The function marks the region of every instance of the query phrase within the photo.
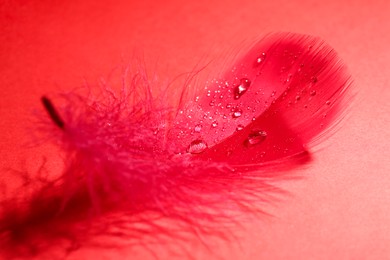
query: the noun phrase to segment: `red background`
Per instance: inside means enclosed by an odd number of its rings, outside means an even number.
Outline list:
[[[72,89],[86,81],[92,84],[105,77],[117,66],[143,53],[147,65],[163,80],[169,80],[181,73],[190,71],[199,62],[221,58],[232,53],[266,33],[277,31],[289,31],[320,36],[333,46],[348,65],[354,77],[357,96],[349,115],[338,132],[324,144],[323,148],[315,153],[315,161],[304,171],[305,179],[281,184],[293,195],[269,209],[276,217],[258,220],[253,219],[244,224],[245,230],[239,233],[240,239],[233,243],[218,243],[211,253],[198,243],[189,241],[190,254],[196,259],[211,259],[219,257],[225,259],[390,259],[390,147],[390,93],[388,89],[390,72],[390,2],[386,0],[339,0],[319,1],[299,0],[229,1],[150,1],[67,1],[5,1],[0,3],[0,164],[1,168],[20,168],[21,160],[33,158],[41,154],[21,146],[27,138],[26,130],[31,111],[40,108],[39,98],[43,94]],[[79,250],[70,259],[108,259],[118,257],[117,252]],[[128,254],[133,259],[144,259],[151,256],[142,248]],[[152,248],[163,260],[170,254],[163,245]],[[219,69],[212,66],[206,67],[206,74]]]

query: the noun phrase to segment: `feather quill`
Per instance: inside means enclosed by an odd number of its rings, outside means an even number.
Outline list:
[[[183,98],[178,110],[166,106],[161,98],[153,97],[150,84],[142,73],[133,75],[131,86],[124,86],[118,93],[105,88],[98,96],[73,93],[61,95],[62,101],[42,97],[42,102],[51,121],[44,129],[65,154],[65,167],[57,179],[49,178],[28,194],[23,194],[3,200],[0,218],[0,249],[9,257],[38,255],[52,246],[53,241],[69,241],[67,251],[73,251],[97,236],[108,235],[136,243],[147,237],[155,238],[180,236],[182,231],[224,236],[214,224],[228,224],[235,221],[235,215],[245,212],[262,212],[257,203],[272,200],[274,194],[282,191],[272,184],[275,180],[286,178],[286,172],[310,160],[310,147],[324,139],[325,134],[336,125],[350,98],[348,90],[351,84],[350,75],[332,48],[318,38],[296,34],[285,33],[271,35],[254,45],[252,49],[234,63],[221,78],[209,80],[193,99]],[[29,184],[38,182],[31,176]],[[173,231],[172,222],[179,231]],[[168,226],[164,220],[172,220]]]

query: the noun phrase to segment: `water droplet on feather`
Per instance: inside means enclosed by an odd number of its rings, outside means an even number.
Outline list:
[[[187,152],[191,153],[192,154],[197,154],[201,153],[205,150],[207,149],[207,145],[203,140],[199,139],[192,141],[187,150]]]
[[[202,127],[202,126],[203,125],[199,124],[195,126],[194,131],[195,132],[199,133],[201,131]]]
[[[266,57],[266,53],[262,52],[264,53],[262,53],[257,57],[256,61],[256,65],[258,65],[262,63],[262,61],[263,63]]]
[[[241,125],[237,125],[236,130],[236,131],[240,131],[244,129],[244,126],[240,124]]]
[[[251,81],[250,80],[246,78],[243,78],[240,80],[240,84],[235,87],[234,92],[234,99],[239,99],[248,89],[251,83]]]
[[[234,118],[238,118],[242,115],[242,111],[238,109],[234,111],[232,117]]]
[[[266,139],[267,135],[267,133],[263,130],[252,130],[245,142],[245,145],[249,147],[250,146],[252,146],[257,145],[261,143]]]

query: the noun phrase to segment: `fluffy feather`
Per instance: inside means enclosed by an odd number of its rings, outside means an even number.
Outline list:
[[[349,97],[346,93],[350,85],[350,77],[334,51],[321,40],[307,36],[292,34],[276,34],[268,37],[258,43],[231,67],[222,78],[210,80],[193,100],[184,100],[179,109],[173,109],[166,106],[161,98],[153,97],[149,83],[141,74],[134,74],[131,86],[126,86],[118,93],[106,89],[96,96],[73,93],[61,95],[62,101],[57,99],[53,102],[45,96],[42,100],[52,122],[45,129],[65,154],[65,168],[56,180],[48,179],[31,193],[4,200],[0,219],[0,245],[9,256],[35,256],[52,245],[52,241],[71,240],[70,250],[74,250],[93,237],[107,235],[123,238],[134,243],[148,237],[180,236],[181,231],[223,236],[213,223],[233,223],[236,215],[244,211],[261,212],[255,201],[266,202],[281,190],[271,184],[295,166],[309,161],[310,155],[308,148],[313,141],[320,137],[337,122],[337,118]],[[172,225],[166,225],[165,219],[174,221],[177,230],[172,232]],[[31,183],[37,182],[32,178]]]

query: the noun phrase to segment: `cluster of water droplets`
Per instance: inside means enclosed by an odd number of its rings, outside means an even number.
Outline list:
[[[217,85],[217,89],[209,89],[206,86],[206,97],[211,98],[208,104],[212,107],[211,111],[204,111],[204,114],[199,122],[192,127],[192,134],[196,138],[187,146],[187,152],[193,154],[199,154],[203,152],[208,148],[208,144],[202,136],[202,132],[210,131],[210,129],[214,129],[216,135],[218,138],[218,133],[225,131],[225,127],[237,124],[233,130],[233,131],[238,132],[243,131],[246,125],[257,119],[244,111],[256,112],[255,106],[244,106],[242,102],[237,102],[240,98],[246,94],[251,87],[252,81],[247,77],[237,78],[237,84],[232,84],[231,82],[217,81],[217,80],[210,82],[213,86]],[[265,131],[261,130],[254,130],[249,133],[243,145],[247,147],[256,145],[262,143],[265,139],[267,135]],[[257,67],[264,63],[267,54],[263,52],[255,59],[254,67]],[[195,103],[202,99],[199,96],[195,98]],[[251,93],[251,95],[260,95],[259,90],[255,93]],[[219,140],[215,138],[214,142],[217,143]]]
[[[303,106],[304,110],[310,107],[310,102],[315,99],[318,95],[317,88],[318,81],[319,81],[317,76],[311,76],[310,78],[306,78],[310,73],[310,65],[300,63],[297,70],[295,73],[288,73],[285,79],[284,78],[284,83],[287,84],[285,91],[282,93],[281,98],[283,100],[286,98],[291,96],[290,90],[290,85],[295,78],[299,80],[295,80],[295,84],[306,84],[306,87],[302,88],[291,97],[293,98],[287,102],[287,107],[291,106],[295,104],[301,104],[301,108]],[[286,69],[284,66],[281,71],[281,74],[286,73]],[[324,101],[326,105],[330,105],[331,102],[328,100]],[[295,61],[298,56],[295,56],[294,61]]]
[[[306,73],[304,69],[305,64],[300,64],[295,72],[292,71],[293,64],[297,62],[300,53],[291,53],[286,50],[285,55],[291,60],[291,64],[281,68],[280,73],[282,82],[287,86],[281,94],[276,91],[271,92],[269,98],[265,97],[265,92],[257,88],[253,90],[251,85],[256,78],[246,75],[240,78],[236,78],[236,83],[215,80],[211,82],[212,88],[205,87],[206,93],[206,98],[211,99],[208,103],[211,108],[210,110],[204,110],[200,104],[199,109],[203,115],[199,121],[193,126],[189,127],[194,138],[187,148],[187,152],[194,154],[200,154],[209,147],[205,140],[209,142],[217,143],[226,137],[225,130],[239,132],[243,131],[247,125],[256,120],[254,113],[262,104],[265,109],[271,105],[276,103],[279,99],[288,106],[301,105],[304,109],[308,108],[309,101],[318,96],[316,88],[318,78],[314,76],[308,79],[307,87],[302,91],[295,93],[291,92],[290,86]],[[246,139],[243,144],[246,147],[251,147],[263,143],[267,137],[267,133],[262,129],[255,129],[250,131]],[[253,68],[259,70],[264,63],[267,56],[265,52],[261,52],[254,61]],[[244,104],[244,102],[239,102],[242,97],[248,94],[261,97],[254,99],[256,104]],[[207,138],[202,138],[202,133],[207,134],[207,131],[213,131],[214,141]],[[203,99],[199,96],[195,98],[195,103],[199,102]],[[236,74],[236,67],[231,71]],[[330,101],[326,101],[326,105],[330,105]],[[257,76],[261,75],[258,72]],[[200,118],[195,116],[193,118]]]

